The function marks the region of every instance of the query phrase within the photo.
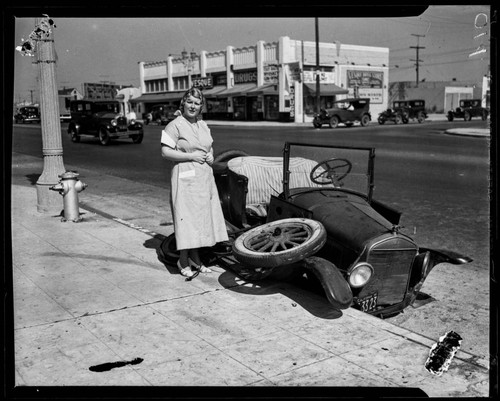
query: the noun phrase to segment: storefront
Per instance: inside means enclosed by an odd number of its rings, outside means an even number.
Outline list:
[[[320,84],[320,108],[326,109],[331,108],[334,101],[337,100],[336,95],[348,94],[348,90],[341,88],[334,84]],[[317,107],[316,84],[308,83],[303,83],[303,100],[304,110],[306,115],[312,115],[317,112]]]

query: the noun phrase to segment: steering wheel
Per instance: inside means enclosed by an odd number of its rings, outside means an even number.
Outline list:
[[[312,169],[310,173],[310,177],[311,181],[317,184],[323,185],[332,184],[335,186],[339,187],[343,185],[340,181],[348,175],[352,168],[352,164],[349,160],[341,158],[332,158],[319,163]]]

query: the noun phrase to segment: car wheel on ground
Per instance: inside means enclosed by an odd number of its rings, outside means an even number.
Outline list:
[[[425,119],[425,117],[424,113],[420,112],[419,112],[417,116],[417,119],[418,123],[422,123]]]
[[[368,125],[370,121],[370,117],[366,114],[362,116],[361,121],[361,125],[364,126]]]
[[[381,126],[382,125],[385,123],[385,118],[381,116],[379,116],[378,118],[378,122]]]
[[[138,144],[142,143],[144,135],[142,134],[138,134],[136,135],[132,135],[132,139],[133,143]]]
[[[315,118],[313,121],[313,126],[316,128],[321,128],[322,124],[318,121],[319,120]]]
[[[99,140],[101,144],[101,145],[106,146],[109,144],[110,140],[109,134],[105,128],[100,128],[99,131]]]
[[[448,121],[452,122],[454,120],[454,116],[451,112],[449,113],[448,113],[447,117]]]
[[[339,123],[339,121],[338,117],[334,116],[330,118],[329,123],[330,128],[337,128]]]
[[[395,119],[395,124],[401,124],[403,123],[403,119],[401,115],[398,114]]]
[[[464,121],[470,121],[472,117],[471,116],[470,112],[466,111],[465,113],[464,111]]]
[[[291,264],[302,260],[307,257],[312,255],[320,250],[326,242],[326,230],[320,222],[314,220],[302,218],[290,218],[270,222],[254,228],[237,237],[232,248],[234,257],[242,264],[252,267],[274,267],[282,265]]]

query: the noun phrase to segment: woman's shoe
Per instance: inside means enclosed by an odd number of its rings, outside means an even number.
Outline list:
[[[178,268],[181,275],[182,275],[189,278],[193,277],[194,273],[191,269],[191,267],[189,266],[182,268],[181,263],[180,265],[180,260],[178,260],[177,265]]]
[[[203,273],[208,273],[212,272],[212,270],[202,264],[199,265],[194,262],[191,258],[188,258],[188,262],[190,266]]]

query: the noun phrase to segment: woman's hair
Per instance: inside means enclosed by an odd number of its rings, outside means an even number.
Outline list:
[[[201,101],[201,103],[202,107],[205,101],[204,96],[201,90],[195,87],[192,87],[186,91],[181,100],[180,105],[180,110],[183,111],[184,109],[184,105],[186,101],[189,96],[193,96]]]

